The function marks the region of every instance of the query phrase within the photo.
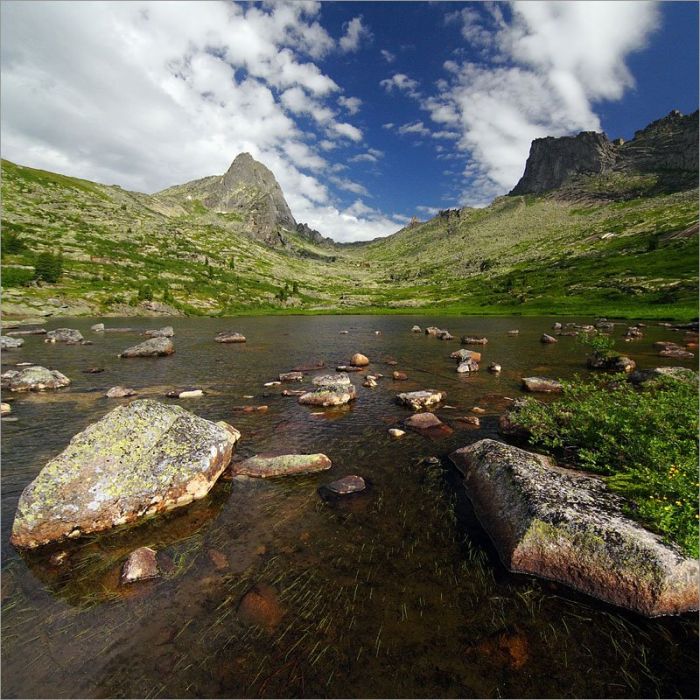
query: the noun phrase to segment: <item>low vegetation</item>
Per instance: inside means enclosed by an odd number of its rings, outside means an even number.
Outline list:
[[[518,421],[530,431],[532,445],[568,460],[576,467],[603,475],[609,487],[629,500],[628,514],[675,542],[689,555],[698,557],[698,433],[697,388],[695,383],[662,377],[646,384],[644,390],[637,389],[623,376],[608,376],[591,381],[564,382],[562,398],[550,404],[529,400],[518,415]]]

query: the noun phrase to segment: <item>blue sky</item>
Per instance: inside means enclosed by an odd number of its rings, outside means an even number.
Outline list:
[[[413,215],[426,219],[442,207],[482,206],[511,189],[521,175],[532,138],[603,129],[609,136],[630,138],[636,130],[676,108],[688,114],[698,107],[698,4],[670,2],[384,3],[370,2],[296,3],[170,2],[5,2],[0,5],[2,24],[2,156],[21,163],[148,192],[226,170],[237,153],[246,150],[274,170],[296,218],[338,240],[362,240],[395,232]]]

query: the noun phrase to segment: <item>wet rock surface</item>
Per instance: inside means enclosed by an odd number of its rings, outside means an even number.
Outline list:
[[[450,454],[450,459],[465,477],[464,486],[480,521],[492,540],[503,562],[511,571],[531,574],[559,581],[587,594],[648,616],[675,614],[698,609],[698,561],[684,557],[678,549],[669,545],[622,514],[622,500],[611,493],[600,479],[557,467],[548,458],[493,440],[485,439]]]
[[[160,574],[157,559],[157,555],[156,551],[148,547],[141,547],[130,554],[123,566],[120,579],[122,584],[129,584],[141,581],[157,578]]]
[[[71,380],[60,372],[56,370],[50,370],[44,367],[34,365],[18,370],[9,370],[3,373],[1,379],[1,384],[2,388],[14,392],[40,391],[53,390],[71,385]]]
[[[153,400],[138,400],[116,408],[75,436],[63,452],[46,464],[39,474],[24,490],[19,501],[12,530],[11,542],[19,548],[32,548],[51,542],[101,531],[151,515],[180,507],[206,495],[230,461],[234,446],[241,434],[229,425],[205,420],[177,406],[165,405]]]
[[[24,345],[25,341],[21,338],[17,338],[3,335],[4,336],[0,336],[0,350],[8,350],[17,349]]]
[[[535,376],[533,377],[526,377],[522,378],[522,384],[524,389],[533,393],[561,393],[563,389],[561,382],[555,379],[545,377]]]
[[[323,488],[333,493],[340,495],[347,495],[364,491],[366,488],[365,480],[360,476],[354,475],[349,475],[325,485]]]
[[[293,371],[288,372],[279,374],[279,382],[299,382],[303,381],[304,377],[303,372]]]
[[[357,398],[357,392],[352,384],[326,384],[319,386],[316,390],[308,392],[300,396],[298,400],[299,404],[326,407],[338,406],[346,404]]]
[[[332,462],[326,455],[319,453],[315,454],[260,455],[258,455],[234,464],[232,468],[233,474],[258,478],[266,478],[313,473],[330,469]]]
[[[453,431],[450,427],[445,424],[435,415],[429,412],[415,414],[405,419],[404,424],[405,427],[417,433],[426,437],[435,438],[444,437],[450,435]]]
[[[401,393],[396,396],[396,400],[398,403],[409,407],[416,411],[424,409],[438,404],[446,398],[446,392],[438,391],[431,389]]]
[[[461,344],[466,345],[486,345],[488,342],[488,338],[481,336],[472,336],[466,335],[461,337]]]
[[[158,357],[167,356],[173,354],[175,350],[173,343],[169,338],[153,338],[128,348],[121,353],[118,357],[125,358],[150,357]]]

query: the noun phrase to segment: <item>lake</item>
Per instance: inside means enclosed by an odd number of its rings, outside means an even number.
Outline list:
[[[14,362],[30,361],[60,370],[74,381],[66,390],[14,397],[12,419],[2,421],[2,684],[5,697],[698,697],[697,615],[649,620],[594,601],[555,583],[507,573],[473,515],[458,473],[445,458],[450,451],[496,433],[498,416],[520,392],[522,375],[585,376],[585,349],[573,337],[561,337],[556,345],[541,345],[539,338],[557,319],[592,323],[591,319],[370,316],[48,320],[45,328],[78,327],[92,346],[45,345],[42,336],[28,336],[22,349],[3,353],[5,369]],[[20,555],[8,542],[18,496],[46,462],[64,448],[72,436],[124,401],[104,398],[105,391],[118,383],[132,387],[145,397],[160,398],[174,388],[202,387],[206,396],[175,402],[208,419],[228,421],[243,433],[235,458],[274,451],[328,454],[334,464],[329,472],[242,484],[222,477],[207,497],[188,507],[129,529],[70,543],[64,564],[51,564],[49,551]],[[362,373],[350,375],[359,396],[350,406],[322,412],[262,385],[296,366],[323,359],[331,371],[357,351],[371,358],[370,371],[385,374],[376,389],[362,388]],[[393,402],[395,393],[424,388],[444,389],[448,397],[437,413],[455,432],[436,441],[411,433],[395,441],[386,433],[411,413]],[[680,341],[682,334],[650,324],[642,340],[622,342],[626,323],[615,326],[617,342],[642,367],[696,364],[658,358],[651,345],[656,340]],[[239,600],[254,585],[272,586],[279,599],[279,624],[259,627],[238,613]],[[163,577],[125,588],[118,584],[120,568],[130,551],[145,544],[158,550]],[[117,359],[118,352],[142,340],[140,332],[172,323],[176,353],[164,359]],[[460,334],[488,336],[479,373],[459,376],[448,353],[458,348]],[[371,486],[364,494],[336,503],[319,498],[318,487],[347,474],[363,475]],[[414,323],[449,329],[456,339],[451,342],[409,332]],[[246,344],[224,345],[212,342],[217,331],[238,330],[248,338]],[[101,320],[109,327],[135,327],[137,332],[96,334],[88,328]],[[477,406],[484,409],[478,429],[455,420]],[[504,366],[499,376],[485,371],[491,360]],[[393,369],[407,372],[407,382],[389,379]],[[243,406],[269,406],[266,412],[243,413]]]

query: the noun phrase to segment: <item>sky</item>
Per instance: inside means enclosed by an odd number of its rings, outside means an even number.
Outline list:
[[[688,114],[698,108],[698,4],[694,2],[285,2],[79,2],[4,0],[0,5],[0,148],[4,159],[147,193],[225,171],[238,153],[247,151],[274,171],[296,219],[339,241],[366,240],[393,233],[415,216],[424,221],[445,208],[485,205],[511,189],[521,177],[532,139],[595,130],[630,139],[636,130],[676,109]]]

